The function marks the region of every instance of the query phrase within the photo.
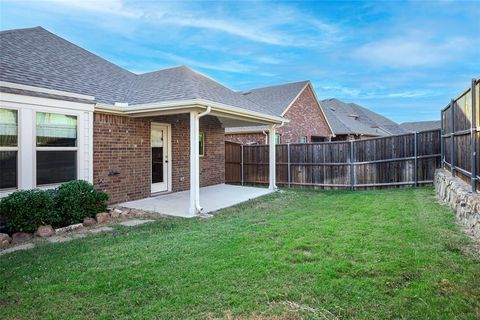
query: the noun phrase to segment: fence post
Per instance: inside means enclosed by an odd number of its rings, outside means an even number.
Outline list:
[[[354,163],[354,140],[350,140],[350,154],[349,158],[350,168],[350,174],[351,190],[355,190],[355,182]]]
[[[288,182],[288,187],[291,188],[291,168],[290,161],[291,163],[290,154],[290,143],[288,143],[287,146],[287,162],[288,166],[287,170]]]
[[[244,152],[243,148],[244,150],[244,146],[242,143],[241,148],[241,184],[243,187],[244,183]]]
[[[415,186],[418,186],[418,155],[417,146],[418,132],[414,132],[414,176]]]
[[[442,109],[441,114],[441,119],[440,138],[440,145],[441,163],[441,168],[444,169],[445,167],[444,159],[445,153],[445,148],[444,144],[445,140],[444,135],[444,112]]]
[[[477,186],[477,174],[476,153],[476,125],[477,127],[476,120],[476,114],[477,110],[476,101],[476,79],[472,79],[471,94],[471,171],[471,182],[472,192],[476,194]]]
[[[450,158],[451,170],[452,176],[455,176],[455,145],[454,141],[455,135],[455,113],[454,109],[455,105],[455,101],[451,99],[451,108],[450,106],[451,112],[451,133],[450,137],[451,139],[450,143],[451,153],[451,160]]]

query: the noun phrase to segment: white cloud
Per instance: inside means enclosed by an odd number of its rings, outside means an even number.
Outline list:
[[[146,23],[154,25],[166,25],[212,31],[235,36],[254,42],[278,46],[306,47],[325,46],[339,40],[337,28],[333,25],[326,23],[297,10],[287,7],[277,6],[273,8],[256,2],[254,8],[238,10],[230,13],[225,11],[220,15],[211,14],[215,9],[208,6],[195,6],[202,3],[166,2],[136,2],[128,3],[123,0],[84,0],[80,1],[66,0],[46,0],[46,2],[54,3],[67,7],[103,14],[136,19],[138,23]],[[314,35],[305,35],[299,36],[303,30],[292,30],[291,25],[301,25],[302,28],[316,31]],[[258,19],[258,13],[262,11],[269,13]]]
[[[174,54],[166,52],[159,51],[155,51],[155,56],[160,56],[173,62],[177,64],[186,65],[199,68],[213,70],[223,71],[235,73],[248,73],[252,72],[252,66],[240,63],[236,61],[221,62],[209,63],[202,62],[197,59],[191,59],[187,58]]]
[[[61,5],[89,11],[126,17],[133,18],[139,18],[142,16],[142,12],[133,8],[126,6],[122,0],[83,0],[79,1],[71,0],[47,0],[44,2],[48,2]]]
[[[370,42],[353,51],[354,57],[364,60],[376,65],[383,65],[395,67],[409,67],[437,65],[457,58],[470,45],[468,39],[459,36],[448,39],[437,41],[423,37],[416,37],[414,34],[409,36],[396,37]]]

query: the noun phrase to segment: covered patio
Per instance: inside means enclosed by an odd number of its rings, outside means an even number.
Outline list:
[[[200,198],[202,199],[203,213],[207,213],[216,211],[220,209],[232,206],[273,192],[273,190],[265,188],[238,186],[233,185],[220,184],[216,185],[199,188]],[[154,212],[172,216],[185,217],[193,217],[190,212],[190,190],[185,191],[161,195],[142,199],[118,204],[127,208],[136,209]]]

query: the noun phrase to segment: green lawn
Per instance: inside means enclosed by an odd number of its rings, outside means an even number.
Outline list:
[[[151,224],[133,228],[116,226],[114,232],[54,245],[46,244],[36,249],[0,256],[0,318],[13,319],[147,318],[170,319],[176,318],[281,319],[389,318],[454,319],[480,319],[480,259],[468,250],[472,244],[454,223],[454,213],[436,203],[432,188],[411,189],[355,192],[343,191],[285,191],[224,210],[211,219],[187,219],[166,218]]]

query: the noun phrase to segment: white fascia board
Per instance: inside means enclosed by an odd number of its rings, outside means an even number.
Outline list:
[[[92,100],[96,99],[92,96],[81,94],[65,91],[32,86],[2,81],[0,81],[0,87],[4,87],[9,88],[29,91],[49,94],[69,97],[87,100]]]
[[[202,108],[206,109],[209,105],[212,109],[212,112],[220,112],[226,115],[235,115],[262,121],[269,123],[283,123],[288,121],[284,118],[244,109],[202,99],[191,99],[189,100],[185,100],[171,101],[156,103],[138,105],[134,105],[126,107],[121,107],[104,104],[97,104],[95,108],[96,111],[129,115],[140,113],[176,110],[196,108]]]
[[[83,111],[87,111],[94,112],[94,102],[90,103],[74,102],[70,101],[39,97],[29,96],[25,95],[8,93],[0,92],[0,101],[2,106],[6,107],[9,105],[27,105],[37,107],[48,107],[57,109],[61,109]]]
[[[232,135],[240,134],[257,133],[269,132],[267,131],[270,129],[266,128],[264,129],[256,129],[241,131],[242,130],[234,131],[225,131],[225,134],[234,134]]]

